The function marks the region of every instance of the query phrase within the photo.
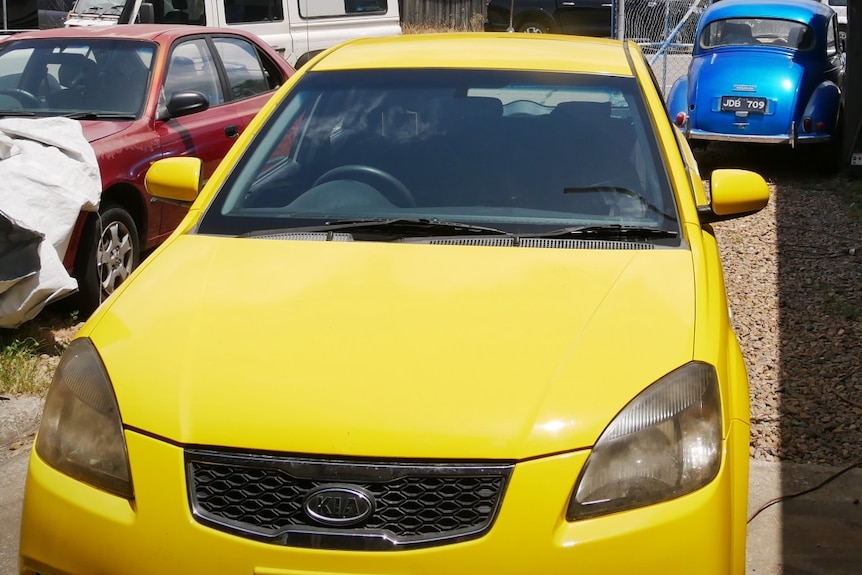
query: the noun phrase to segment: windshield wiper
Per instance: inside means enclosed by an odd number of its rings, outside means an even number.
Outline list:
[[[654,204],[644,196],[628,188],[616,186],[602,185],[595,185],[583,187],[568,187],[563,190],[563,194],[600,193],[608,192],[625,196],[637,200],[643,207],[667,220],[673,219],[673,215],[664,211]]]
[[[36,115],[33,111],[17,110],[0,110],[0,117],[31,117]]]
[[[288,228],[273,230],[260,230],[244,233],[238,237],[267,236],[280,233],[312,233],[316,232],[355,231],[369,235],[384,236],[389,240],[401,239],[409,237],[428,237],[485,236],[489,235],[513,237],[517,240],[527,238],[553,238],[572,237],[640,239],[652,239],[673,238],[678,236],[678,232],[655,227],[627,226],[616,224],[581,226],[574,226],[539,232],[515,233],[496,228],[457,222],[417,218],[392,218],[381,219],[335,220],[322,225]]]
[[[72,112],[74,113],[64,114],[65,117],[76,120],[101,120],[105,119],[110,120],[136,120],[136,115],[117,113],[106,113],[84,112]]]
[[[678,236],[678,232],[661,228],[642,226],[630,226],[619,224],[607,224],[605,225],[581,226],[566,227],[548,231],[523,234],[517,234],[518,238],[549,238],[572,237],[582,237],[606,239],[622,238],[627,239],[651,239],[674,238]]]
[[[292,228],[276,231],[281,231],[293,233],[300,232],[324,232],[348,230],[355,230],[363,233],[387,236],[391,239],[399,239],[407,237],[426,236],[500,235],[511,235],[510,233],[500,229],[457,222],[452,222],[433,219],[413,218],[391,218],[384,219],[335,220],[322,225]],[[273,230],[248,232],[239,237],[254,237],[260,235],[272,235]]]

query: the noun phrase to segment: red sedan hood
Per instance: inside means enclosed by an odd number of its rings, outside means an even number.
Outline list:
[[[125,130],[133,123],[130,121],[82,120],[81,123],[84,135],[89,142],[92,143]]]

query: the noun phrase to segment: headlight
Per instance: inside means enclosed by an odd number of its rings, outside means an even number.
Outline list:
[[[89,339],[81,338],[72,341],[62,358],[55,373],[46,401],[36,443],[36,450],[39,456],[54,468],[78,480],[127,498],[134,496],[124,435],[117,402],[109,378],[99,355]]]
[[[644,391],[623,409],[605,430],[596,443],[585,465],[568,508],[567,520],[576,520],[645,506],[674,498],[691,492],[709,483],[718,473],[721,458],[722,422],[717,376],[713,367],[703,363],[690,363],[667,375]]]

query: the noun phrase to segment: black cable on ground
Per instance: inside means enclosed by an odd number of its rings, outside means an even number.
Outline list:
[[[862,365],[856,367],[845,375],[831,384],[830,387],[831,392],[837,396],[841,400],[855,407],[862,408],[862,404],[859,403],[850,399],[836,389],[838,384],[846,381],[862,369]]]
[[[802,496],[818,490],[839,477],[855,468],[862,468],[862,460],[844,468],[834,474],[819,484],[815,486],[797,493],[787,495],[772,499],[761,506],[748,518],[747,523],[752,521],[763,511],[775,504]]]

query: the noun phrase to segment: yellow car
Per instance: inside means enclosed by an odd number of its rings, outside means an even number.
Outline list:
[[[707,194],[685,138],[669,121],[648,65],[636,44],[568,36],[478,33],[356,40],[333,48],[301,68],[264,107],[205,185],[196,158],[169,158],[152,165],[147,176],[148,192],[168,202],[194,203],[178,229],[91,317],[65,353],[50,390],[29,468],[22,522],[20,564],[22,574],[482,575],[581,573],[723,574],[744,572],[749,425],[748,386],[743,357],[731,326],[713,222],[753,213],[767,205],[769,187],[759,175],[742,170],[714,170]]]

